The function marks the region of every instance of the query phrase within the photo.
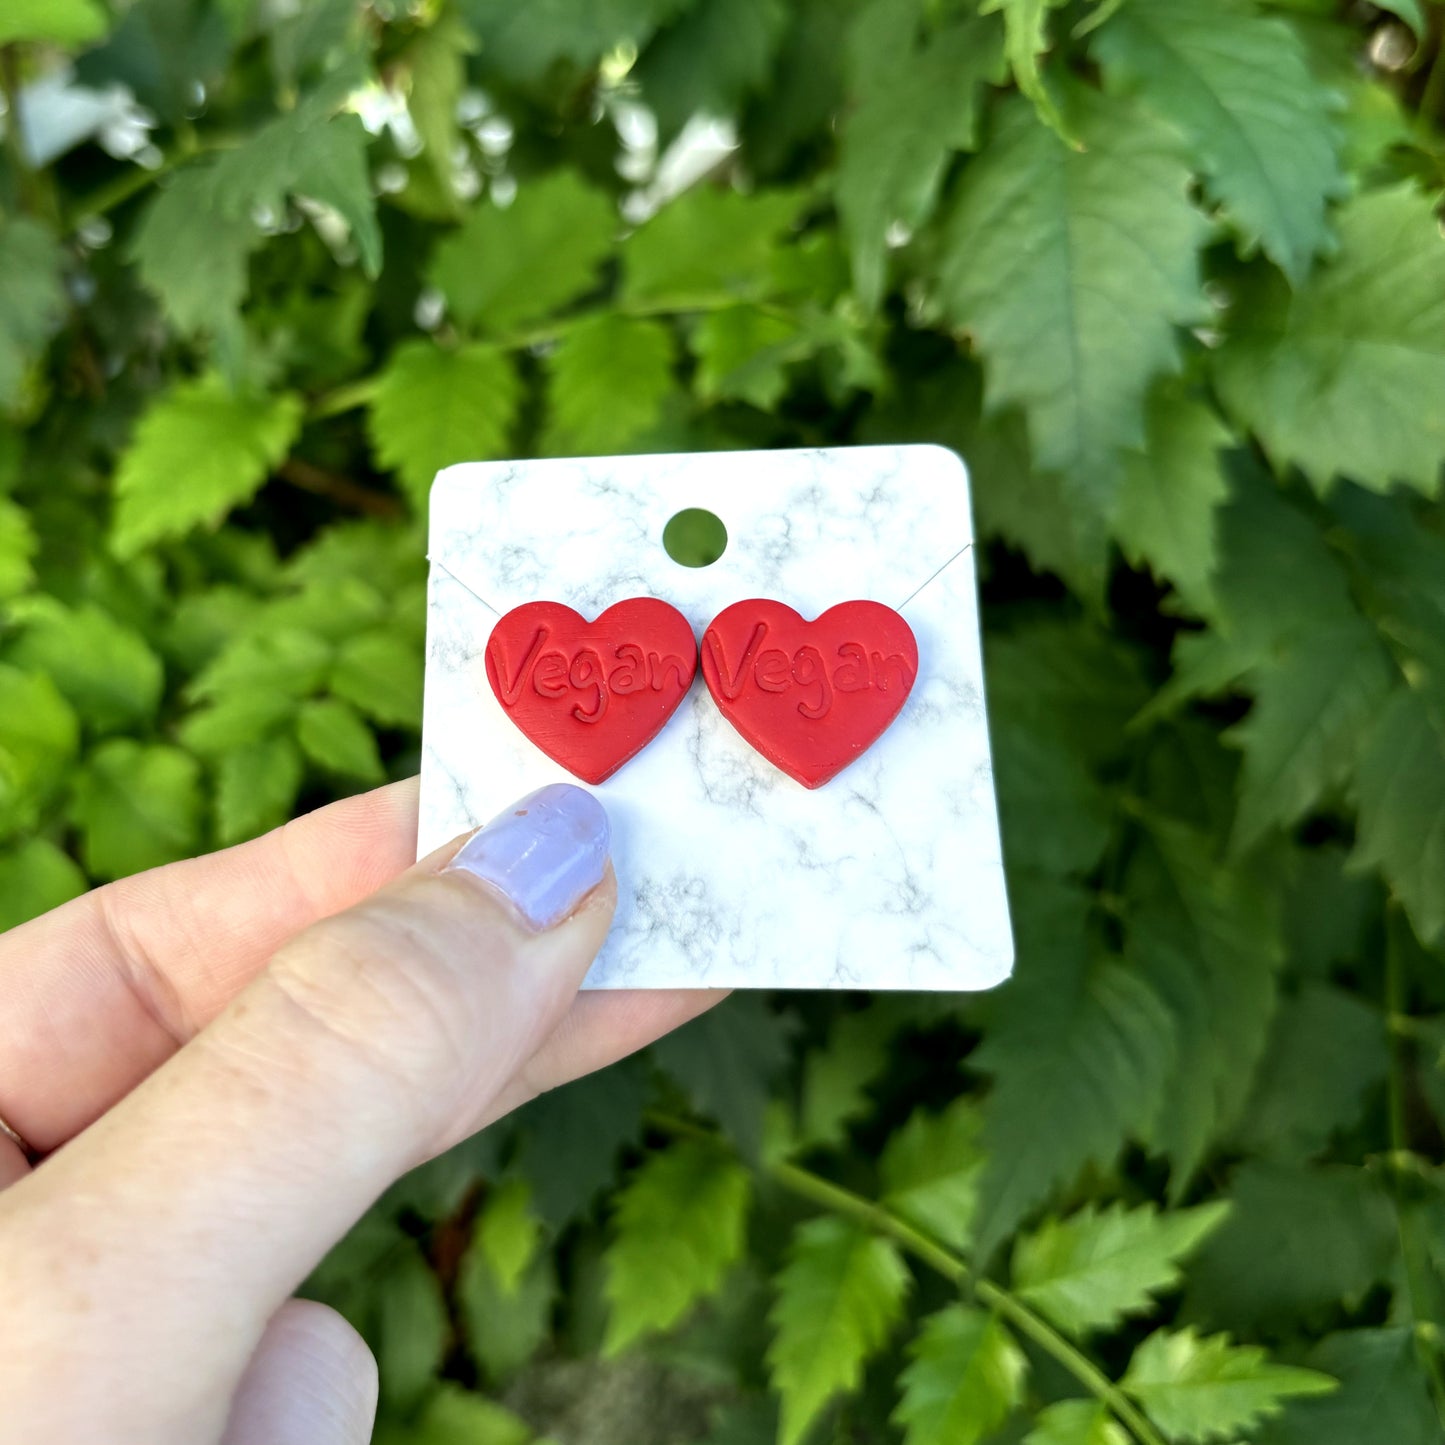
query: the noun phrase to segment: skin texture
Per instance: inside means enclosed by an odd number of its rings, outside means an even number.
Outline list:
[[[0,1311],[0,1417],[17,1439],[83,1439],[107,1444],[346,1445],[368,1440],[376,1396],[375,1365],[350,1327],[325,1307],[288,1300],[313,1265],[396,1177],[539,1093],[626,1055],[720,1000],[721,991],[576,993],[609,925],[617,887],[611,872],[554,928],[532,933],[493,889],[447,864],[462,839],[413,867],[417,788],[409,781],[334,805],[244,846],[114,883],[0,938],[0,1114],[47,1158],[33,1171],[15,1147],[0,1137],[0,1298],[23,1305]]]

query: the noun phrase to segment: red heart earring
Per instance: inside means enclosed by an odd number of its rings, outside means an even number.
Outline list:
[[[655,738],[688,691],[697,668],[697,644],[689,622],[677,609],[656,598],[633,598],[612,605],[590,623],[577,611],[556,602],[527,603],[510,611],[493,627],[485,652],[486,675],[496,697],[513,722],[541,751],[587,783],[600,784]]]
[[[715,617],[704,633],[701,654],[703,677],[721,712],[748,743],[779,768],[810,789],[819,787],[856,760],[890,725],[908,697],[919,669],[916,639],[906,620],[892,608],[872,601],[851,601],[832,607],[810,623],[786,604],[753,598],[731,605]]]

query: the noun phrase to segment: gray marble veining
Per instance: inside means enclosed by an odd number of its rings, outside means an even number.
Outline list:
[[[719,714],[700,678],[662,732],[644,751],[596,789],[612,820],[620,902],[612,933],[587,982],[598,988],[722,986],[964,990],[991,987],[1011,970],[1012,948],[986,723],[966,472],[951,452],[912,446],[458,465],[440,474],[431,495],[429,620],[419,849],[424,854],[549,781],[575,781],[515,729],[488,687],[482,656],[493,623],[513,606],[538,599],[562,602],[590,617],[625,597],[655,594],[681,609],[698,637],[721,608],[748,596],[772,597],[811,617],[844,600],[866,597],[900,609],[918,637],[921,668],[912,696],[890,729],[861,759],[818,790],[804,789],[751,749]],[[672,562],[661,545],[664,523],[683,507],[707,507],[726,523],[729,547],[714,565],[693,570]]]

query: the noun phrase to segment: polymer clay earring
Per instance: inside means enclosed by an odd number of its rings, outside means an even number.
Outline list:
[[[910,693],[918,671],[918,647],[911,627],[896,610],[872,601],[849,601],[830,608],[810,623],[792,608],[772,600],[750,599],[730,605],[715,617],[704,633],[700,658],[704,679],[721,713],[748,743],[781,770],[809,789],[821,786],[861,756],[893,722]]]
[[[690,688],[697,666],[697,646],[690,624],[676,608],[656,598],[633,598],[614,604],[589,623],[579,612],[556,602],[533,602],[512,609],[495,624],[485,650],[486,674],[493,691],[510,720],[544,753],[586,783],[600,784],[644,748],[663,727]]]

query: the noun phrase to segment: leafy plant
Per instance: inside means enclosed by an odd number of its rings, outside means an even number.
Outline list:
[[[0,25],[6,128],[0,199],[0,921],[7,927],[120,874],[247,837],[324,798],[416,768],[427,486],[437,468],[469,457],[908,441],[945,442],[970,462],[979,528],[990,708],[1019,958],[1015,979],[988,997],[739,996],[650,1052],[548,1097],[396,1185],[310,1282],[364,1330],[383,1363],[382,1439],[430,1442],[900,1442],[904,1445],[1430,1445],[1445,1438],[1445,503],[1444,9],[1429,0],[595,0],[8,0]]]

